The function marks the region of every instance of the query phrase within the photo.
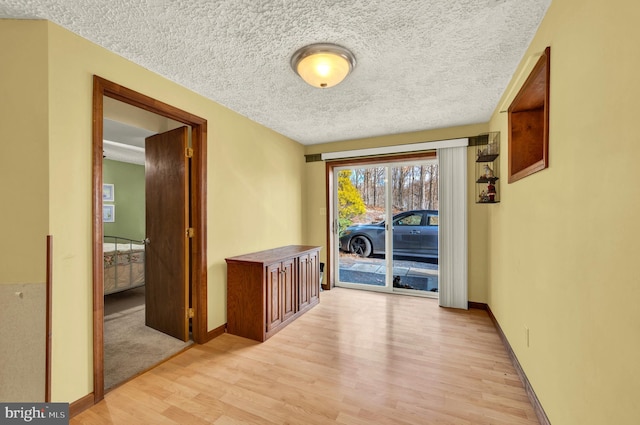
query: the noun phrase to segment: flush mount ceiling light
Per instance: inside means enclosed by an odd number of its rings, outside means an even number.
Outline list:
[[[334,86],[342,82],[355,66],[356,62],[355,58],[350,51],[338,45],[326,43],[319,43],[306,46],[300,49],[294,53],[291,59],[291,66],[296,73],[306,82],[312,86],[320,88],[326,88]]]

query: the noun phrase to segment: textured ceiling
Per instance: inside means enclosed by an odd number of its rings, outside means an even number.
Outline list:
[[[311,144],[486,122],[490,117],[536,30],[551,0],[200,0],[0,0],[0,18],[46,19],[303,144]],[[326,89],[316,89],[305,84],[289,67],[290,56],[301,46],[319,42],[331,42],[350,48],[358,62],[353,73],[340,85]]]

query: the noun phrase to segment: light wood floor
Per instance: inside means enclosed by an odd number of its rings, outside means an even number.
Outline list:
[[[538,424],[532,407],[495,329],[486,312],[479,310],[460,311],[439,308],[436,300],[343,289],[321,292],[321,303],[263,344],[225,334],[204,345],[198,345],[107,394],[103,401],[73,418],[69,424],[301,424],[428,424],[501,425]]]

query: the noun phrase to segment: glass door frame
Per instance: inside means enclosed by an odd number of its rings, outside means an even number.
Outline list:
[[[338,260],[340,252],[339,247],[339,230],[337,212],[337,183],[336,176],[339,169],[362,168],[380,166],[387,166],[387,180],[385,186],[385,197],[387,206],[392,193],[387,186],[391,178],[390,167],[425,161],[437,160],[436,150],[414,154],[407,154],[374,158],[359,158],[343,160],[330,161],[326,163],[327,199],[327,247],[328,245],[326,276],[327,280],[326,289],[336,286],[363,289],[362,285],[339,282]],[[385,286],[367,287],[367,290],[382,292],[395,293],[433,298],[437,298],[439,294],[420,291],[394,288],[392,282],[394,273],[386,273]],[[392,222],[393,214],[391,208],[385,208],[385,221],[387,228],[384,234],[388,234],[388,223]],[[393,270],[393,255],[384,257],[387,271]],[[386,252],[392,252],[392,238],[386,236],[385,245]]]
[[[389,223],[391,222],[392,210],[389,208],[391,192],[389,184],[390,178],[390,166],[386,163],[378,163],[374,164],[361,164],[356,166],[348,165],[334,167],[333,174],[334,181],[337,181],[337,177],[340,171],[351,170],[356,168],[361,169],[368,168],[385,167],[384,184],[384,217],[385,227],[384,231],[385,239],[385,252],[392,252],[392,248],[393,242],[390,233]],[[392,282],[393,276],[389,272],[393,266],[393,256],[385,255],[384,261],[385,269],[385,280],[384,285],[350,282],[341,282],[339,270],[340,264],[340,249],[336,248],[334,255],[334,272],[336,277],[335,282],[335,286],[353,289],[363,289],[380,292],[393,292],[393,287]],[[332,212],[334,217],[338,217],[338,212],[339,204],[337,199],[338,195],[337,185],[332,194],[334,208]],[[338,239],[340,230],[337,218],[335,218],[335,232]]]

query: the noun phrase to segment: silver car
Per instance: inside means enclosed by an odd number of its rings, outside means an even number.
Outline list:
[[[411,256],[433,258],[438,256],[438,210],[413,210],[400,213],[393,217],[393,255]],[[339,240],[341,251],[357,254],[362,257],[367,257],[373,254],[385,254],[385,221],[376,223],[352,225],[341,232]]]

